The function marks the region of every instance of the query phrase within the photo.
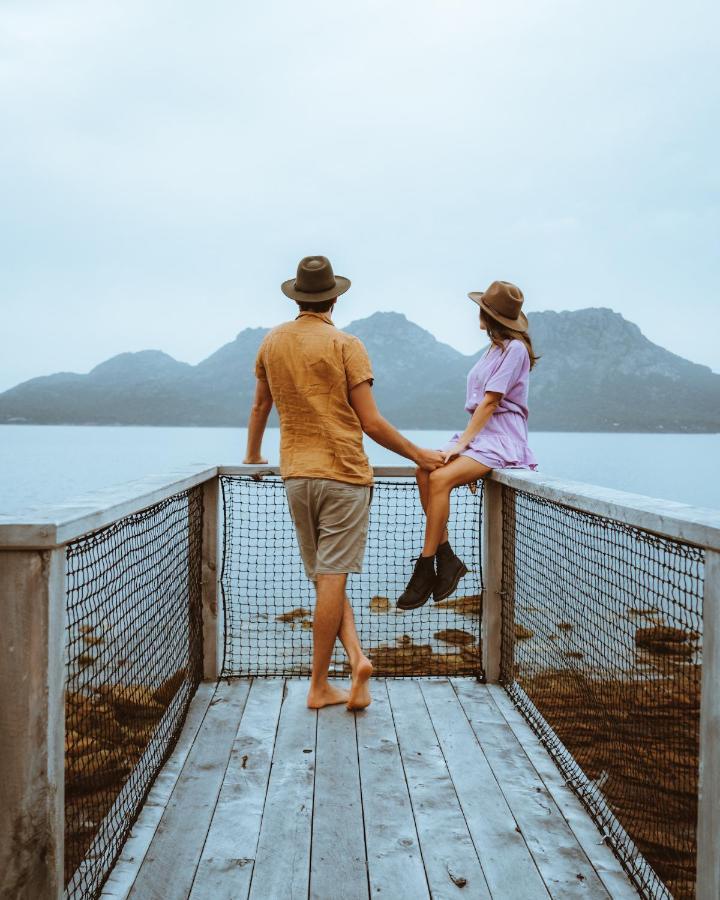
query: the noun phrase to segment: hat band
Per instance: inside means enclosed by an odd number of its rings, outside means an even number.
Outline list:
[[[337,280],[333,277],[331,281],[329,281],[322,285],[313,287],[305,286],[297,279],[295,281],[295,289],[303,293],[320,293],[337,287]]]

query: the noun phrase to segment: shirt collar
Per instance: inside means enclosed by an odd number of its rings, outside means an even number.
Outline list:
[[[324,313],[309,311],[301,311],[296,318],[299,319],[303,317],[309,316],[320,319],[326,323],[335,326],[329,313]]]

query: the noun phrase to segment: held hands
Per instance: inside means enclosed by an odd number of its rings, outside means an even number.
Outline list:
[[[443,460],[443,464],[447,464],[452,459],[458,456],[466,449],[469,444],[469,441],[460,440],[450,449],[442,453]]]
[[[443,456],[444,454],[440,451],[425,449],[420,448],[418,452],[415,461],[418,467],[426,471],[431,472],[441,467],[444,463]]]

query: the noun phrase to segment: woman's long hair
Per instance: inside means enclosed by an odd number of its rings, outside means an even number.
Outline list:
[[[488,315],[481,309],[480,315],[482,324],[484,325],[492,344],[503,350],[505,349],[505,342],[514,339],[519,339],[524,343],[528,351],[530,362],[530,368],[532,369],[540,357],[535,355],[531,338],[529,333],[517,331],[502,324]]]

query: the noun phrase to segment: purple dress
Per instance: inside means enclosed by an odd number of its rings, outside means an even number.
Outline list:
[[[520,340],[514,339],[506,343],[504,351],[493,344],[470,371],[467,381],[466,411],[472,415],[488,390],[503,395],[496,409],[487,423],[462,454],[492,468],[515,467],[537,469],[536,459],[528,446],[528,388],[530,361],[526,345]],[[456,433],[444,450],[450,449],[460,437],[461,433]]]

